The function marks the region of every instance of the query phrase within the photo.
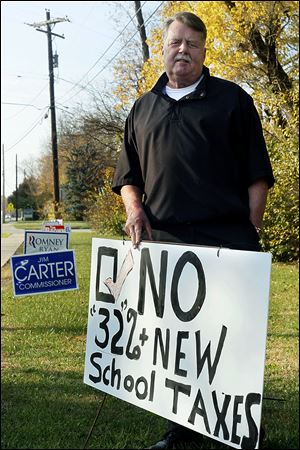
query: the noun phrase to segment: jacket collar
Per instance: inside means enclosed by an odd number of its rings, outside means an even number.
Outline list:
[[[208,68],[204,65],[202,73],[204,76],[201,81],[198,85],[193,93],[189,94],[188,98],[204,98],[206,95],[206,91],[207,83],[210,77],[210,73]],[[154,86],[150,91],[156,94],[162,95],[162,91],[168,82],[169,79],[166,73],[164,72],[159,78]]]

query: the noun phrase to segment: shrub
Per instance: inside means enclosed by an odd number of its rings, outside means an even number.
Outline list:
[[[107,168],[103,171],[102,186],[98,192],[90,193],[87,202],[88,202],[87,213],[87,219],[93,229],[101,233],[110,233],[122,236],[124,235],[123,227],[125,223],[126,219],[125,209],[121,197],[113,193],[111,188],[113,175],[113,169]]]
[[[284,148],[282,144],[271,148],[271,154],[272,164],[275,180],[274,186],[269,192],[267,207],[264,217],[264,223],[262,237],[262,247],[264,251],[270,251],[273,255],[274,260],[286,262],[298,260],[299,256],[299,227],[298,223],[299,215],[299,174],[298,155],[296,142],[292,143],[290,139]]]

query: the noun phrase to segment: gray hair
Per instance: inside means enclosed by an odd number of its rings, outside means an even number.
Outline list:
[[[203,41],[205,42],[207,35],[207,30],[205,25],[203,21],[196,15],[190,12],[179,12],[165,22],[164,31],[164,38],[166,38],[170,25],[176,20],[179,21],[188,26],[194,30],[200,32],[202,35]]]

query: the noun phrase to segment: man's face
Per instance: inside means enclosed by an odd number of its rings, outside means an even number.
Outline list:
[[[163,55],[166,72],[169,78],[169,87],[178,88],[188,86],[194,83],[201,75],[205,58],[205,44],[201,33],[176,20],[170,26],[163,47]]]

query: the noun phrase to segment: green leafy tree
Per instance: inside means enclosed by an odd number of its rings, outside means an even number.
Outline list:
[[[8,197],[8,202],[11,202],[14,206],[14,208],[18,207],[18,209],[32,208],[34,211],[34,218],[38,218],[40,209],[42,208],[44,203],[47,198],[48,197],[38,193],[38,186],[37,179],[32,175],[24,178],[23,182],[18,185],[18,191],[15,190],[12,195]]]
[[[66,214],[76,220],[83,220],[85,216],[86,204],[86,198],[89,192],[95,189],[101,183],[100,174],[101,167],[97,163],[97,150],[91,145],[85,144],[83,145],[79,145],[71,149],[68,156],[68,164],[66,170],[67,183],[64,186],[64,201]]]

